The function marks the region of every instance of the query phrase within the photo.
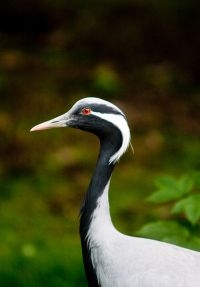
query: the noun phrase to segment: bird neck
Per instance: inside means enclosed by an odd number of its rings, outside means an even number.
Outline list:
[[[92,218],[94,212],[98,205],[98,201],[102,196],[104,194],[108,196],[104,196],[107,203],[107,207],[109,210],[108,195],[108,189],[110,180],[115,164],[109,162],[111,157],[116,151],[117,149],[113,147],[110,141],[103,140],[100,145],[100,150],[96,165],[94,171],[93,175],[90,182],[85,198],[80,214],[81,214],[80,221],[80,233],[81,237],[86,238]]]
[[[88,188],[83,206],[81,210],[80,223],[80,234],[81,240],[84,265],[89,286],[95,287],[99,286],[96,274],[94,267],[94,262],[92,262],[91,247],[94,244],[99,244],[103,237],[101,231],[102,233],[105,229],[110,231],[114,228],[110,217],[108,197],[108,193],[110,178],[114,168],[115,164],[109,162],[111,156],[120,148],[119,137],[115,142],[115,146],[112,141],[114,139],[110,136],[109,139],[101,141],[100,150],[94,173]],[[95,239],[93,235],[97,235],[98,230],[98,235]],[[106,234],[103,235],[106,237]]]

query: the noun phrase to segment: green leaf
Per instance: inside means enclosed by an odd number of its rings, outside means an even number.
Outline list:
[[[191,191],[194,185],[194,181],[190,176],[186,175],[183,176],[178,180],[177,185],[178,192],[182,195],[184,195]]]
[[[169,201],[174,198],[175,194],[176,185],[176,181],[174,178],[170,177],[163,177],[156,179],[155,184],[158,189],[153,194],[148,197],[148,201],[156,203],[161,203]]]
[[[188,193],[192,190],[194,183],[193,179],[188,176],[184,176],[177,180],[171,177],[163,177],[156,180],[155,185],[157,186],[158,190],[148,197],[149,202],[159,203],[163,203],[178,199],[182,197],[184,195]]]
[[[168,176],[164,176],[166,177],[160,177],[155,180],[155,184],[158,188],[162,189],[163,188],[168,188],[166,187],[170,188],[174,186],[176,186],[176,179],[172,178],[174,177]]]
[[[158,221],[150,223],[149,223],[145,225],[138,231],[136,235],[155,239],[164,241],[170,243],[179,244],[184,246],[187,242],[190,236],[190,235],[189,231],[178,223],[174,221]]]
[[[194,194],[177,202],[174,206],[172,210],[172,213],[177,213],[175,214],[181,213],[185,213],[187,219],[194,225],[197,223],[200,218],[200,194]]]
[[[187,248],[193,249],[199,251],[200,251],[200,238],[196,236],[192,235],[194,236],[191,236],[190,240],[188,241]]]

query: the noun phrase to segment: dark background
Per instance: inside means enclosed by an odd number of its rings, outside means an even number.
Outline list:
[[[132,132],[132,141],[135,151],[134,158],[129,150],[116,170],[111,187],[111,209],[113,220],[119,230],[133,235],[144,222],[160,218],[169,219],[169,214],[167,206],[156,208],[146,202],[144,198],[154,190],[154,180],[158,175],[167,174],[177,176],[200,168],[200,146],[199,141],[200,123],[200,4],[196,1],[181,0],[169,1],[161,0],[71,1],[61,0],[31,1],[14,0],[1,3],[0,14],[0,153],[0,286],[85,286],[78,234],[78,211],[92,171],[98,149],[98,142],[93,136],[77,131],[63,129],[34,134],[29,133],[30,128],[39,122],[50,119],[67,111],[76,100],[88,96],[97,96],[114,102],[126,112]]]

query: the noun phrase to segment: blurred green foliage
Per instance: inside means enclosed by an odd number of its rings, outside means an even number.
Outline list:
[[[121,160],[113,175],[110,196],[112,218],[116,227],[123,232],[134,236],[141,226],[147,226],[146,235],[160,239],[199,249],[199,190],[200,148],[199,140],[200,128],[200,71],[199,67],[200,33],[200,9],[198,1],[135,0],[131,1],[88,1],[14,0],[1,3],[0,20],[0,157],[0,285],[25,287],[36,286],[86,286],[78,234],[78,212],[88,183],[98,150],[98,141],[92,136],[79,131],[67,130],[58,130],[30,135],[29,130],[33,125],[65,112],[76,100],[86,96],[98,96],[115,102],[127,113],[133,136],[134,158],[130,150]],[[152,195],[156,204],[145,201],[152,193],[154,179],[167,174],[174,175],[160,187],[161,182],[156,182],[159,192]],[[196,174],[196,178],[181,178],[182,174]],[[180,242],[181,235],[184,240]]]
[[[172,177],[164,177],[158,178],[155,182],[157,189],[152,195],[148,197],[148,201],[158,204],[166,204],[171,203],[169,212],[173,218],[175,215],[176,217],[169,220],[157,221],[151,222],[143,226],[137,233],[138,235],[143,236],[150,238],[154,238],[168,242],[175,243],[182,246],[194,249],[200,250],[200,239],[199,235],[200,225],[200,187],[199,183],[200,173],[198,172],[193,172],[189,175],[183,175],[180,179],[176,179]]]

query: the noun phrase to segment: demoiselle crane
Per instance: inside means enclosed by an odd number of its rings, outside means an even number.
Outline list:
[[[61,127],[68,127],[77,128],[94,134],[100,139],[100,149],[96,165],[80,213],[80,234],[83,259],[87,279],[89,287],[200,287],[200,253],[174,245],[154,240],[128,236],[123,234],[116,230],[112,223],[109,208],[108,194],[111,175],[116,164],[119,159],[126,150],[130,143],[130,132],[125,115],[118,107],[111,103],[102,99],[89,97],[76,102],[68,112],[51,120],[40,124],[32,128],[31,131],[42,130]]]

